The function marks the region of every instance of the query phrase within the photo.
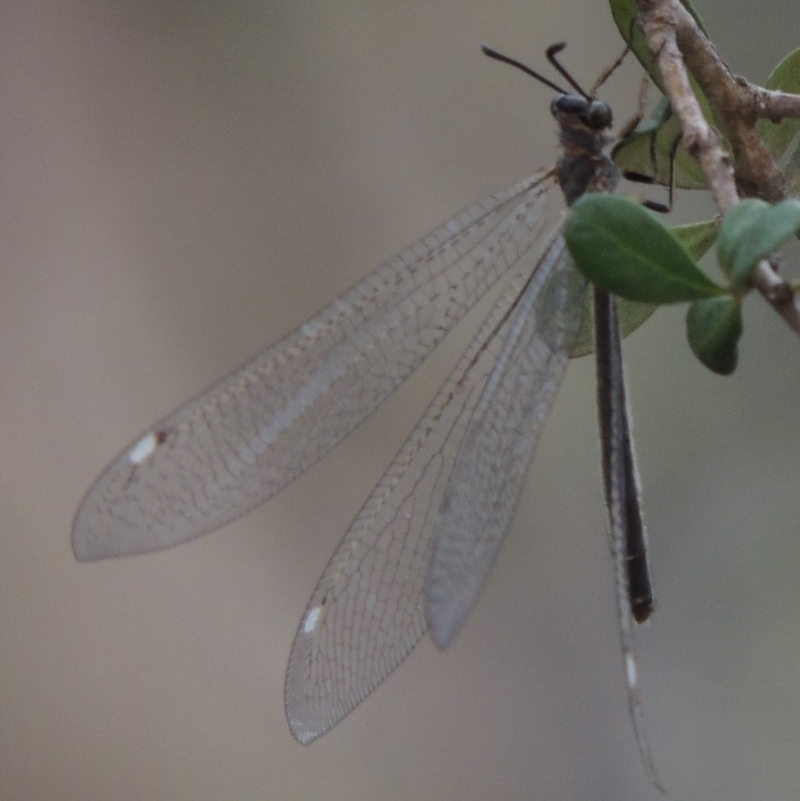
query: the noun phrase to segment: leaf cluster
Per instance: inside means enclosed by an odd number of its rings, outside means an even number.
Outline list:
[[[690,347],[703,364],[718,374],[730,374],[736,367],[742,327],[742,300],[751,288],[758,265],[800,232],[800,202],[792,198],[773,204],[754,198],[743,199],[720,219],[667,229],[651,212],[619,195],[587,195],[574,204],[564,234],[576,266],[594,283],[621,297],[621,319],[634,321],[626,327],[632,331],[660,304],[688,302],[687,331]],[[681,130],[667,100],[663,98],[654,111],[618,143],[611,154],[621,170],[666,185],[702,189],[706,184],[698,163],[679,145]],[[782,169],[789,189],[800,183],[800,119],[780,120],[758,119],[753,127],[761,142]],[[610,0],[612,13],[621,33],[655,85],[661,87],[659,68],[638,25],[635,0]],[[772,72],[765,89],[800,94],[800,48],[784,58]],[[698,265],[698,261],[716,240],[716,257],[723,280],[714,282]],[[705,117],[716,124],[711,104],[694,80],[691,85]],[[702,22],[687,0],[680,0],[702,32]]]

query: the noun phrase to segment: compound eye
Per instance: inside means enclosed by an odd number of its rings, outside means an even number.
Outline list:
[[[611,126],[612,122],[612,115],[610,107],[607,104],[600,101],[592,101],[587,107],[582,115],[583,121],[586,125],[594,130],[602,130]]]
[[[551,112],[554,116],[558,111],[558,113],[582,117],[588,113],[588,106],[587,102],[584,98],[577,95],[559,94],[554,97],[551,103]]]

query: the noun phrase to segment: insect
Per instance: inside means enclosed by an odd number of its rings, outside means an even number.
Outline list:
[[[107,467],[84,497],[73,526],[73,550],[80,561],[122,556],[171,547],[217,529],[269,499],[326,454],[360,424],[404,381],[494,283],[514,270],[520,277],[501,297],[349,528],[314,590],[292,646],[285,682],[286,715],[295,738],[308,744],[347,716],[409,653],[427,630],[440,648],[450,644],[470,611],[511,521],[522,483],[569,359],[579,345],[587,283],[571,262],[559,229],[546,235],[544,208],[549,189],[560,185],[568,205],[584,193],[614,191],[619,171],[603,152],[612,120],[610,108],[582,90],[556,59],[562,44],[548,48],[547,58],[575,91],[570,93],[523,65],[484,46],[485,54],[518,67],[557,92],[550,108],[559,128],[563,153],[556,166],[468,208],[372,272],[310,320],[150,428]],[[648,772],[656,781],[642,725],[631,620],[645,621],[653,610],[653,598],[626,405],[615,299],[597,288],[593,292],[603,470],[630,705],[637,739]]]

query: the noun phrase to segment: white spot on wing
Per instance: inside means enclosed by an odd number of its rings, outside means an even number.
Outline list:
[[[151,432],[140,439],[130,450],[128,456],[131,463],[135,465],[140,464],[151,456],[155,451],[159,443],[159,439],[156,433]]]
[[[628,686],[631,688],[636,688],[638,684],[638,671],[636,662],[632,655],[626,655],[625,660],[626,674]]]
[[[316,606],[311,608],[306,615],[302,625],[302,630],[304,634],[311,634],[316,627],[322,611],[320,606]]]

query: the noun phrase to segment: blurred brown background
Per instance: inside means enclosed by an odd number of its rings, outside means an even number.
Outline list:
[[[93,2],[4,2],[0,32],[0,162],[3,166],[0,432],[0,799],[314,799],[638,799],[659,797],[643,776],[627,716],[602,509],[591,360],[573,363],[544,437],[514,527],[477,609],[453,649],[441,655],[426,640],[380,690],[338,728],[308,749],[293,742],[282,713],[282,682],[289,646],[308,595],[340,536],[439,382],[435,364],[344,446],[270,504],[214,534],[171,552],[112,562],[78,565],[70,554],[69,527],[82,494],[105,463],[146,426],[315,311],[378,262],[478,197],[511,184],[553,159],[556,149],[547,90],[480,56],[481,38],[538,66],[547,43],[566,38],[566,61],[587,84],[620,50],[604,4],[574,0],[435,2]],[[798,521],[800,346],[758,298],[746,304],[748,330],[737,375],[723,380],[704,371],[687,351],[681,308],[662,311],[625,346],[660,607],[654,622],[639,637],[648,727],[657,764],[671,798],[791,799],[800,785],[800,605]],[[733,68],[757,80],[796,43],[796,3],[775,3],[751,25],[756,3],[702,3],[699,10]],[[621,122],[635,110],[638,70],[629,64],[604,92]],[[681,194],[677,219],[690,219],[698,201]]]

